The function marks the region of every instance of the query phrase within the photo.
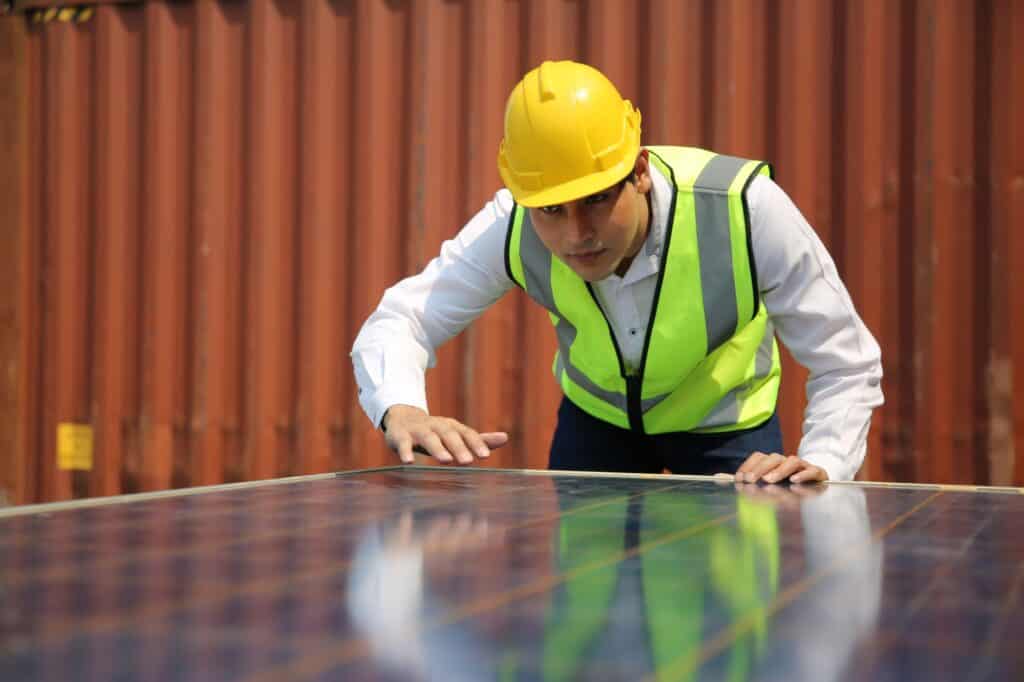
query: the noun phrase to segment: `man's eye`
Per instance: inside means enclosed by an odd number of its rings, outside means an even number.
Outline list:
[[[592,205],[601,203],[608,199],[609,195],[606,193],[601,193],[586,197],[585,202],[588,205]]]
[[[541,212],[548,215],[555,215],[561,212],[562,208],[560,205],[554,205],[552,206],[545,206],[540,208]]]

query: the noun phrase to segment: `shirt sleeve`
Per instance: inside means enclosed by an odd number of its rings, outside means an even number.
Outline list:
[[[502,190],[451,239],[443,243],[440,252],[421,273],[403,280],[386,290],[377,308],[362,326],[351,351],[360,404],[374,425],[378,427],[388,408],[396,404],[406,404],[427,410],[425,372],[436,363],[436,349],[463,330],[514,285],[505,271],[504,253],[507,222],[514,202],[507,190]]]
[[[857,313],[828,251],[790,198],[770,179],[759,175],[751,184],[748,194],[751,217],[751,239],[762,298],[781,341],[810,373],[806,387],[807,401],[798,456],[826,470],[831,480],[852,480],[864,460],[872,409],[883,403],[881,354],[878,344]]]

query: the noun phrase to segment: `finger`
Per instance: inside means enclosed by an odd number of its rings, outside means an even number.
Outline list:
[[[453,460],[451,453],[446,449],[438,435],[433,432],[428,432],[419,438],[420,445],[425,449],[427,453],[441,463],[451,463]]]
[[[764,475],[764,480],[769,483],[775,483],[782,480],[799,471],[805,466],[805,463],[796,456],[787,457],[773,470]]]
[[[484,433],[479,433],[482,439],[489,449],[493,450],[502,447],[509,441],[509,435],[505,432],[486,432]]]
[[[466,426],[462,432],[463,440],[469,448],[477,457],[482,458],[488,457],[490,453],[490,449],[484,441],[480,434]]]
[[[440,435],[442,441],[447,451],[454,455],[456,462],[461,465],[468,465],[472,463],[474,459],[472,454],[466,446],[462,435],[458,430],[451,429],[442,432]]]
[[[760,460],[753,470],[745,474],[745,479],[749,482],[755,482],[759,480],[766,474],[774,469],[785,461],[785,457],[777,453],[773,453]]]
[[[827,473],[822,468],[812,465],[808,465],[807,467],[792,476],[790,480],[794,483],[800,483],[824,481],[828,479]]]
[[[753,470],[757,465],[761,461],[767,456],[763,453],[758,451],[751,454],[736,471],[736,476],[738,480],[745,480],[745,474]]]
[[[395,442],[396,446],[395,448],[403,464],[413,464],[415,460],[413,452],[413,442],[411,437],[407,435],[400,438],[397,438]]]
[[[721,472],[713,475],[714,482],[719,485],[728,485],[734,482],[735,478],[733,474],[725,472]]]

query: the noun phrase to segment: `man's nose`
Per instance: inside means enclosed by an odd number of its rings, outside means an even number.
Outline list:
[[[577,207],[570,207],[567,213],[568,231],[568,235],[571,243],[576,244],[580,244],[589,241],[593,236],[593,229],[586,213]]]

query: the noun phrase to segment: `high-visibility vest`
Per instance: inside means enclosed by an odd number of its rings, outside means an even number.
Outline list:
[[[756,268],[750,247],[750,219],[745,193],[756,175],[772,175],[769,165],[694,148],[649,146],[650,160],[674,187],[661,255],[661,265],[640,367],[628,372],[610,325],[591,286],[543,246],[533,227],[528,210],[514,205],[506,242],[506,265],[510,278],[548,311],[559,341],[552,370],[565,395],[585,412],[620,427],[653,434],[682,431],[717,432],[750,428],[765,422],[775,411],[781,371],[777,345],[758,291]],[[713,412],[715,424],[702,423]]]

